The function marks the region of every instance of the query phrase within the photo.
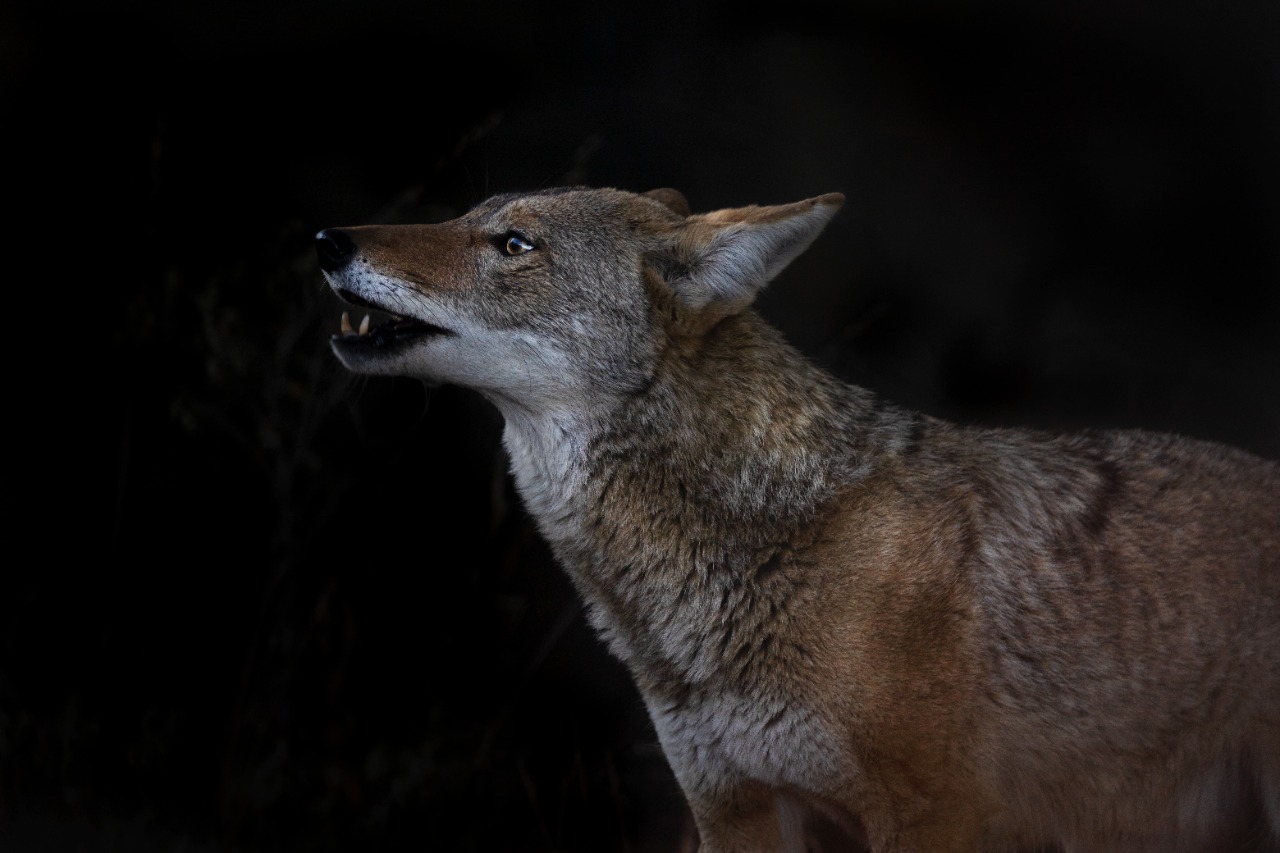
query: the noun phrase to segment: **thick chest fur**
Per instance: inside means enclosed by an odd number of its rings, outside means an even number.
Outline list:
[[[606,589],[590,581],[582,584],[592,623],[613,652],[630,668],[666,753],[686,785],[696,787],[726,778],[750,778],[774,787],[832,794],[847,789],[857,771],[850,750],[848,725],[823,685],[829,684],[835,642],[823,597],[832,590],[802,551],[764,546],[733,557],[707,546],[701,560],[629,561]],[[608,574],[597,560],[591,562],[595,577]],[[566,565],[584,565],[566,554]],[[714,568],[736,566],[725,573]]]

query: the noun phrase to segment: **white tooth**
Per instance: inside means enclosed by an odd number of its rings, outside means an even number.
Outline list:
[[[341,323],[340,330],[342,334],[347,335],[351,334],[353,331],[349,317],[349,313],[344,311],[341,317]]]
[[[359,329],[359,335],[366,335],[370,326],[370,317],[367,313],[362,320]]]

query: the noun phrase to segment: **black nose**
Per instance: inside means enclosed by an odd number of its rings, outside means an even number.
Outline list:
[[[355,244],[347,234],[340,229],[330,228],[319,231],[316,236],[316,250],[321,268],[327,272],[333,272],[346,265],[354,254],[356,248]]]

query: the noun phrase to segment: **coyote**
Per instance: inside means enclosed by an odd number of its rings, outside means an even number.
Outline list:
[[[837,824],[876,853],[1006,850],[1177,852],[1280,848],[1280,464],[1234,448],[1170,434],[1101,430],[1067,434],[964,426],[906,409],[834,376],[796,349],[752,307],[755,296],[813,241],[845,200],[838,192],[787,204],[692,212],[680,191],[573,187],[495,196],[447,223],[325,229],[315,238],[322,273],[342,301],[390,316],[352,328],[346,314],[331,349],[349,371],[463,385],[486,397],[504,416],[503,441],[520,498],[584,601],[594,630],[632,674],[707,852],[803,850],[808,819]]]

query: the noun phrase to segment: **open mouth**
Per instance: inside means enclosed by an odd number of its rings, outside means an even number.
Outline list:
[[[338,289],[339,297],[350,304],[371,309],[374,314],[365,314],[358,327],[353,327],[349,313],[344,311],[341,318],[340,332],[332,336],[331,340],[347,345],[370,346],[376,348],[381,348],[398,345],[424,336],[445,335],[453,334],[450,330],[428,323],[388,312],[376,305],[345,289]],[[375,321],[374,316],[381,318]]]

